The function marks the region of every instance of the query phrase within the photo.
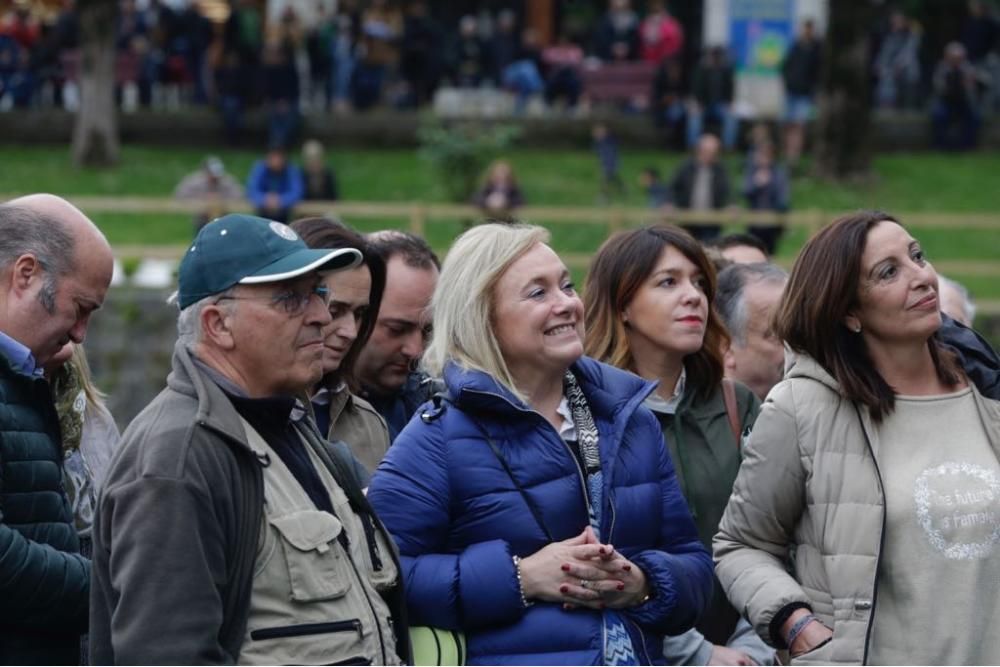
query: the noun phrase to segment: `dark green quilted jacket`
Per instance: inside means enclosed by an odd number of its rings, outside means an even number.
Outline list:
[[[62,456],[58,423],[47,381],[15,371],[5,356],[0,353],[0,664],[76,664],[79,659],[79,637],[86,627],[89,590],[90,562],[79,554],[79,543],[70,508],[62,483]]]

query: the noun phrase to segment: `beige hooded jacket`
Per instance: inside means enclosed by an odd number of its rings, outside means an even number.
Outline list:
[[[862,664],[866,662],[873,615],[877,610],[876,581],[884,528],[884,501],[877,457],[877,433],[864,406],[859,408],[839,394],[837,382],[813,359],[800,356],[783,381],[770,392],[756,421],[731,498],[713,543],[717,576],[735,608],[744,613],[764,640],[772,644],[771,620],[785,605],[798,602],[808,604],[823,623],[834,630],[833,641],[794,660],[794,664]],[[1000,456],[1000,403],[983,398],[974,387],[975,398],[993,448]]]

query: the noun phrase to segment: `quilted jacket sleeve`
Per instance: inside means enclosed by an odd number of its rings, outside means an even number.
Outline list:
[[[399,547],[411,623],[464,631],[512,623],[524,614],[510,546],[504,540],[492,540],[471,545],[456,553],[448,550],[449,525],[452,518],[446,444],[439,421],[426,424],[416,418],[400,433],[373,477],[368,494],[370,502]]]
[[[90,573],[90,561],[78,554],[60,551],[49,545],[32,541],[5,523],[0,508],[0,601],[0,625],[15,624],[20,627],[78,629],[82,631],[87,625]]]
[[[791,387],[786,383],[773,390],[758,416],[751,436],[745,448],[743,462],[735,483],[734,490],[713,544],[717,575],[734,607],[747,615],[760,637],[770,638],[770,621],[780,609],[793,602],[809,603],[809,599],[785,567],[789,544],[804,507],[805,470],[802,462],[791,398]]]
[[[681,491],[656,418],[644,410],[639,416],[643,442],[662,443],[657,447],[661,511],[661,520],[656,548],[641,551],[630,557],[645,573],[652,592],[651,598],[645,604],[627,609],[626,613],[635,621],[656,633],[675,635],[692,628],[708,604],[713,583],[711,558],[699,539],[690,511]]]
[[[87,624],[90,575],[90,561],[78,554],[60,550],[48,544],[31,540],[8,523],[2,499],[0,501],[0,602],[0,626],[48,628],[59,627],[69,630],[84,630]],[[37,503],[36,507],[61,502],[54,492],[34,494],[16,494],[24,497],[19,501]],[[28,466],[28,473],[40,477],[44,472],[39,466],[56,466],[53,462],[16,462],[16,466]],[[0,491],[5,488],[5,475],[8,467],[0,456]],[[73,528],[65,525],[55,525],[52,530]]]

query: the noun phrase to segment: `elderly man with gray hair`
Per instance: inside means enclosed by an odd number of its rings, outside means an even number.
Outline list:
[[[971,327],[975,318],[976,307],[972,300],[969,292],[965,286],[938,273],[939,288],[938,294],[941,311],[966,327]]]
[[[130,424],[108,476],[95,521],[90,661],[94,664],[397,664],[409,658],[398,558],[388,534],[373,513],[346,460],[326,444],[297,401],[321,378],[324,328],[331,323],[330,298],[321,273],[355,267],[362,256],[356,248],[311,249],[285,224],[247,215],[229,215],[205,225],[186,253],[179,268],[179,336],[165,390]]]
[[[58,419],[42,368],[69,342],[83,342],[91,314],[101,306],[111,279],[113,260],[110,247],[98,228],[78,209],[60,197],[42,194],[23,197],[0,206],[0,664],[78,664],[80,637],[87,625],[90,562],[79,553],[80,547],[73,515],[63,484],[63,450]]]
[[[782,379],[784,367],[784,345],[775,335],[771,327],[771,321],[780,301],[788,274],[778,266],[767,263],[733,264],[719,272],[715,306],[731,337],[731,343],[724,356],[725,376],[746,384],[762,401],[772,387]]]

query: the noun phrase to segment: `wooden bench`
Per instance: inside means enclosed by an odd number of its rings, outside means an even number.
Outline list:
[[[125,51],[119,51],[116,55],[115,71],[116,83],[120,85],[138,80],[139,74],[139,58],[135,54]],[[77,50],[68,50],[60,53],[60,59],[66,80],[73,81],[78,81],[81,64],[81,52]]]
[[[602,63],[594,65],[587,64],[581,70],[584,96],[593,104],[613,104],[618,106],[627,105],[639,110],[648,109],[657,65],[641,61],[635,62],[624,62]]]

